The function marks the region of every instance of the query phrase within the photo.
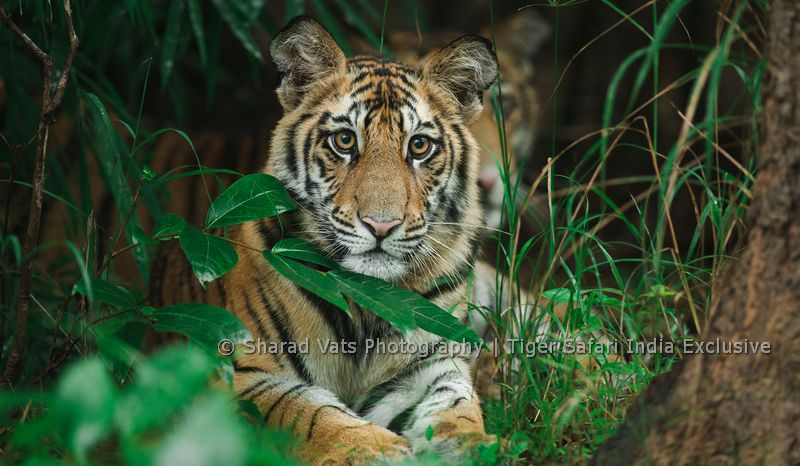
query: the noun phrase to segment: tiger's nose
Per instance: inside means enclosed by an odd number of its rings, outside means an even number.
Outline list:
[[[402,219],[394,219],[387,221],[383,221],[377,220],[371,217],[366,216],[364,217],[360,217],[361,220],[375,237],[380,238],[386,237],[391,231],[402,223]]]

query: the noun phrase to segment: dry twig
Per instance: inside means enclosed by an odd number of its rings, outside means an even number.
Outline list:
[[[33,42],[29,36],[18,27],[4,9],[0,7],[0,18],[9,30],[21,39],[28,51],[41,62],[43,71],[42,108],[36,134],[36,147],[29,218],[22,246],[23,252],[23,262],[21,266],[16,306],[14,335],[6,365],[2,377],[2,385],[10,385],[17,381],[21,369],[27,332],[27,317],[30,301],[32,266],[32,253],[37,246],[41,221],[45,168],[45,159],[50,125],[54,122],[55,114],[61,104],[69,77],[72,61],[79,42],[74,29],[70,0],[64,0],[65,19],[69,41],[69,48],[56,87],[52,89],[54,67],[52,58]]]

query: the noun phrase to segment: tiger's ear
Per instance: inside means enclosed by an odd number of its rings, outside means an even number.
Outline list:
[[[298,16],[276,35],[270,45],[270,54],[282,77],[276,91],[280,102],[286,112],[291,111],[299,105],[303,97],[314,84],[338,71],[345,69],[346,57],[341,49],[327,30],[315,20],[306,16]]]
[[[423,77],[439,86],[459,105],[462,118],[465,123],[471,122],[480,115],[482,108],[482,92],[488,89],[495,81],[498,75],[498,69],[497,60],[493,52],[489,41],[477,36],[465,36],[451,43],[432,55],[425,63],[423,69]]]

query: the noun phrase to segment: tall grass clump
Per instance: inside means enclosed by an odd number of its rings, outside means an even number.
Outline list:
[[[496,235],[498,275],[496,311],[486,310],[501,343],[497,377],[503,389],[500,401],[487,403],[488,425],[504,438],[513,439],[505,454],[533,463],[571,464],[584,462],[623,420],[629,401],[653,378],[665,372],[682,356],[682,342],[699,333],[706,324],[717,274],[736,250],[744,208],[749,200],[759,136],[761,78],[764,62],[757,47],[765,37],[758,21],[764,5],[749,2],[724,2],[717,13],[717,41],[712,44],[694,44],[682,29],[681,16],[690,1],[675,1],[665,5],[648,2],[628,13],[612,2],[602,2],[623,18],[611,28],[636,27],[649,42],[619,63],[608,88],[598,129],[561,148],[538,146],[530,158],[540,158],[544,166],[527,191],[521,190],[518,177],[510,176],[507,150],[497,156],[505,188],[505,215],[509,232]],[[661,77],[659,57],[677,53],[694,53],[699,65],[679,78],[666,83]],[[639,175],[617,177],[606,169],[610,158],[639,157],[650,170]],[[560,348],[529,357],[509,340],[559,342]],[[569,342],[612,343],[615,350],[586,356],[569,352]],[[678,137],[667,139],[661,130],[665,115],[680,121]],[[561,79],[570,70],[554,68],[554,88],[549,101],[554,115]],[[556,8],[556,17],[570,14],[567,3],[553,2],[530,6]],[[535,309],[533,323],[519,321],[527,302]],[[500,98],[496,116],[501,139],[506,139]],[[603,234],[615,224],[617,234]]]

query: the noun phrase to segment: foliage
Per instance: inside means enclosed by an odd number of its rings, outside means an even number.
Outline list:
[[[203,104],[211,108],[218,92],[249,78],[229,72],[220,49],[226,37],[233,39],[255,73],[264,57],[259,41],[290,17],[305,12],[304,2],[284,1],[285,18],[273,16],[263,1],[193,0],[166,2],[85,0],[73,5],[80,45],[59,120],[73,124],[77,143],[49,148],[45,193],[48,210],[63,209],[63,242],[42,244],[35,252],[34,311],[30,318],[22,376],[15,389],[0,392],[4,455],[9,463],[255,464],[288,463],[293,441],[285,434],[265,430],[250,412],[210,382],[230,382],[231,361],[216,354],[220,339],[240,340],[247,332],[241,322],[226,311],[196,302],[157,308],[148,300],[149,272],[160,244],[178,242],[200,283],[213,282],[237,264],[237,253],[226,227],[287,212],[296,206],[274,177],[195,165],[160,174],[149,168],[154,145],[166,133],[175,133],[195,152],[191,136],[170,126],[154,131],[146,115],[165,112],[179,121],[191,119],[198,71],[203,74]],[[503,175],[505,230],[495,234],[498,300],[494,309],[481,309],[502,341],[537,337],[502,301],[504,297],[555,318],[549,331],[557,342],[601,334],[625,344],[659,338],[673,343],[702,328],[713,296],[712,281],[734,248],[753,178],[755,148],[759,146],[760,84],[765,62],[751,44],[758,43],[760,3],[731,2],[713,45],[676,39],[688,0],[634,9],[603,1],[625,24],[647,36],[648,45],[619,62],[608,84],[599,130],[564,148],[556,148],[556,126],[543,170],[525,186],[522,177],[512,177],[510,151],[495,154]],[[654,377],[668,370],[679,355],[629,353],[617,359],[602,354],[586,360],[559,350],[532,358],[501,345],[497,378],[502,387],[500,401],[486,401],[487,429],[505,440],[476,450],[475,464],[491,464],[515,458],[530,462],[581,463],[618,426],[630,398]],[[4,364],[14,332],[13,309],[23,255],[21,230],[28,203],[15,204],[31,186],[33,144],[25,144],[36,129],[41,78],[37,65],[14,35],[0,28],[0,94],[2,142],[0,149],[5,198],[0,243],[2,262],[0,342]],[[447,311],[396,285],[342,270],[324,254],[296,238],[285,237],[262,255],[280,274],[347,313],[354,303],[371,310],[404,332],[416,326],[451,339],[478,340]],[[368,1],[309,1],[310,9],[350,53],[345,28],[357,29],[376,49],[382,46],[386,15]],[[27,33],[61,64],[67,51],[61,2],[0,0]],[[219,174],[238,177],[214,199],[201,226],[163,209],[171,184],[189,177],[205,184]],[[662,118],[665,101],[653,97],[667,90],[685,89],[688,95],[677,140],[665,141]],[[609,178],[608,159],[623,149],[650,159],[654,172],[643,178]],[[668,83],[661,82],[660,59],[674,51],[689,51],[698,57],[698,66]],[[147,356],[140,352],[146,332],[179,332],[190,340]],[[110,192],[114,206],[111,221],[99,225],[98,191]],[[498,131],[505,144],[502,84],[493,90]],[[132,259],[140,277],[124,281],[115,268],[124,259]],[[537,8],[555,7],[557,19],[582,2],[537,2]],[[694,217],[680,225],[671,217],[681,203],[692,203]],[[735,105],[722,98],[723,80],[737,79]],[[719,137],[744,126],[735,147],[722,147]],[[627,240],[602,236],[610,222],[621,225]],[[628,189],[628,203],[608,193],[613,185]],[[551,302],[521,303],[524,289]],[[551,105],[555,122],[559,81],[554,80]],[[688,244],[676,238],[682,228],[689,236]]]

